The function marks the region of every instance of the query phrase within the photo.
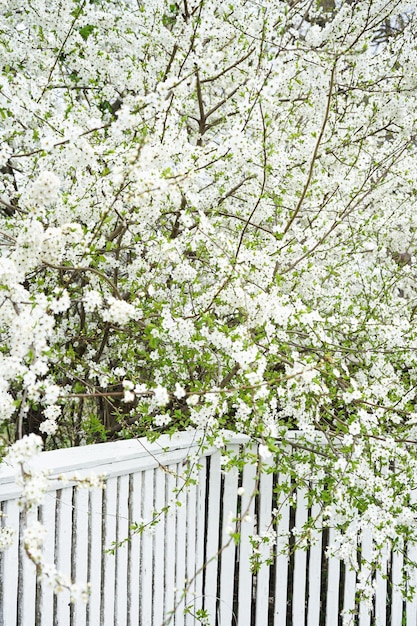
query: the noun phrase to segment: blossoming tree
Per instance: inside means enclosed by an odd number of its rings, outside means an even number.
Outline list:
[[[335,2],[300,0],[235,1],[173,0],[89,0],[21,2],[6,0],[1,7],[0,175],[0,421],[5,447],[26,435],[41,435],[48,448],[197,427],[218,442],[226,429],[249,434],[262,442],[262,455],[276,454],[276,467],[291,472],[297,482],[314,480],[309,492],[322,503],[329,523],[339,530],[344,556],[354,559],[349,530],[374,524],[382,544],[416,536],[416,509],[411,499],[417,476],[417,413],[414,407],[417,386],[415,261],[417,216],[416,123],[416,21],[411,7],[401,0],[342,0]]]

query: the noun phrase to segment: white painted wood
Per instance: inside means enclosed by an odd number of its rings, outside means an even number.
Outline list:
[[[375,609],[375,626],[386,626],[387,616],[386,605],[387,607],[387,579],[386,581],[387,567],[388,551],[384,550],[381,562],[381,571],[378,571],[376,575]]]
[[[37,460],[37,468],[52,471],[52,477],[61,474],[69,475],[76,471],[80,477],[88,476],[93,469],[96,474],[106,473],[108,478],[116,476],[156,467],[160,464],[178,463],[187,456],[201,452],[201,447],[205,440],[205,435],[203,431],[188,431],[171,435],[163,435],[156,442],[150,443],[144,438],[98,444],[43,452]],[[14,478],[15,472],[13,467],[0,462],[0,490],[3,499],[12,499],[20,495],[21,489],[16,486]],[[232,445],[246,444],[249,442],[249,437],[225,431],[225,435]],[[215,447],[209,446],[202,451],[202,456],[210,456],[216,452]],[[50,480],[50,490],[59,489],[63,485]],[[295,432],[287,434],[287,439],[296,440],[300,437],[299,433]],[[318,433],[312,438],[316,443],[325,442],[324,438]]]
[[[109,553],[108,550],[113,548],[116,537],[117,497],[117,478],[111,478],[107,481],[104,496],[105,503],[104,508],[103,531],[103,547],[104,551],[102,563],[103,567],[102,575],[103,583],[102,581],[103,589],[101,611],[101,626],[114,626],[115,592],[116,559],[114,554]]]
[[[243,494],[240,499],[240,513],[241,517],[240,532],[240,542],[238,547],[239,559],[238,600],[238,618],[237,623],[241,626],[250,626],[251,620],[253,578],[250,559],[252,554],[251,544],[249,539],[254,533],[254,522],[255,496],[258,489],[256,478],[257,471],[255,463],[244,465],[243,471],[242,482]]]
[[[115,581],[116,585],[115,592],[115,626],[126,626],[127,622],[127,605],[128,601],[127,597],[128,549],[128,545],[127,541],[129,534],[129,515],[128,506],[129,484],[129,474],[118,477],[117,519],[117,541],[119,545],[116,552],[116,574]]]
[[[403,550],[404,548],[403,541],[399,540],[398,551],[394,552],[392,556],[392,564],[391,575],[392,585],[391,608],[391,624],[398,624],[402,625],[403,603],[403,597],[399,586],[402,581],[402,570],[404,562]]]
[[[175,585],[176,590],[175,597],[176,608],[174,624],[183,626],[184,620],[185,596],[184,596],[186,573],[186,489],[182,475],[182,463],[176,467],[177,475],[177,505],[176,514],[177,518],[176,535],[176,562]]]
[[[417,568],[411,567],[410,576],[408,586],[409,590],[413,592],[414,589],[414,594],[411,600],[407,602],[406,611],[406,622],[407,626],[417,626]],[[407,556],[409,563],[417,563],[417,548],[416,544],[410,543],[407,546]],[[417,490],[411,491],[410,504],[415,507],[417,499]]]
[[[206,582],[204,592],[204,606],[208,613],[209,617],[209,622],[214,625],[216,623],[217,607],[217,584],[218,562],[219,538],[220,503],[221,487],[221,473],[220,452],[217,452],[211,456],[210,461],[208,504],[207,530],[206,543]]]
[[[175,506],[176,497],[175,493],[176,487],[176,477],[174,472],[171,468],[166,478],[166,501],[169,507],[166,517],[165,555],[165,600],[164,605],[165,619],[168,619],[175,611],[175,570],[176,548],[176,504]]]
[[[354,615],[355,607],[356,578],[356,572],[352,564],[347,564],[345,568],[344,595],[343,602],[344,626],[353,626],[355,617]]]
[[[340,561],[335,557],[329,557],[328,562],[327,589],[326,600],[326,626],[331,626],[338,623],[339,611],[339,591],[340,569]],[[329,531],[329,547],[338,547],[335,541],[335,533],[333,528],[331,527]]]
[[[131,530],[130,537],[128,559],[128,583],[127,587],[128,605],[129,608],[128,613],[127,626],[139,626],[140,622],[140,569],[141,537],[139,532]],[[142,477],[142,473],[135,473],[130,477],[129,500],[129,526],[136,526],[140,523],[141,517]]]
[[[152,624],[153,585],[152,572],[153,574],[153,537],[151,523],[153,518],[154,504],[154,469],[144,471],[142,485],[142,517],[147,526],[142,534],[141,541],[141,618],[140,623],[144,625],[147,624]]]
[[[88,476],[93,469],[96,474],[106,473],[108,478],[137,471],[156,467],[160,464],[168,465],[177,463],[186,457],[200,451],[205,439],[204,431],[189,431],[175,434],[171,436],[163,435],[156,442],[150,443],[144,438],[113,442],[42,452],[37,460],[37,468],[52,471],[52,477],[61,474],[70,475],[76,471],[80,477]],[[15,483],[15,470],[10,464],[0,463],[0,490],[3,499],[12,499],[20,495],[21,489]],[[237,444],[248,443],[248,437],[230,433],[230,442]],[[208,446],[201,455],[209,456],[217,451],[214,447]],[[53,490],[63,486],[51,480],[49,489]]]
[[[25,552],[24,548],[23,533],[24,528],[33,524],[38,518],[38,513],[37,508],[31,508],[25,515],[21,514],[20,523],[21,532],[20,539],[20,562],[21,569],[19,577],[19,586],[23,594],[19,594],[18,611],[18,623],[29,626],[35,622],[36,600],[36,567],[28,557]]]
[[[40,521],[47,530],[47,534],[43,544],[43,557],[46,563],[53,565],[55,561],[55,527],[56,505],[56,492],[51,492],[46,494],[44,502],[40,509]],[[53,626],[53,612],[52,608],[54,603],[54,596],[53,589],[49,580],[45,578],[41,578],[39,582],[39,597],[37,602],[40,616],[42,622],[42,626]]]
[[[279,515],[279,519],[277,527],[277,555],[275,565],[275,592],[274,615],[274,626],[286,626],[287,616],[288,580],[289,555],[288,550],[289,533],[290,505],[289,496],[283,492],[278,494],[276,507]],[[290,481],[289,476],[279,474],[278,485],[284,488],[289,487]]]
[[[56,564],[58,572],[69,578],[71,577],[72,530],[73,516],[73,487],[66,487],[57,493],[57,512],[56,535]],[[65,590],[56,595],[56,621],[61,626],[69,626],[70,622],[70,593]]]
[[[200,467],[198,471],[197,501],[196,506],[196,549],[195,584],[194,609],[194,613],[203,608],[203,585],[204,563],[204,555],[206,532],[206,517],[205,513],[206,505],[206,489],[207,467],[207,461],[206,457],[202,457],[199,462]]]
[[[102,562],[103,557],[102,526],[102,507],[103,489],[95,488],[89,493],[89,545],[88,549],[89,557],[89,566],[88,579],[91,583],[91,591],[87,607],[88,625],[100,624],[101,592]]]
[[[414,594],[411,600],[408,601],[406,605],[406,626],[417,626],[417,572],[416,568],[411,568],[409,581],[408,586],[410,590],[414,589]],[[407,547],[407,556],[411,563],[417,562],[417,548],[415,544]]]
[[[319,626],[320,618],[321,565],[322,555],[322,526],[320,513],[321,507],[317,504],[313,504],[311,511],[311,516],[315,523],[316,528],[311,533],[311,542],[309,552],[308,587],[308,603],[307,626]]]
[[[194,609],[196,582],[195,578],[196,566],[196,544],[197,522],[197,497],[198,485],[191,484],[187,491],[187,499],[186,510],[187,514],[186,529],[186,578],[187,590],[185,598],[185,604],[186,608],[190,608],[192,612],[187,614],[185,618],[185,626],[194,626],[195,622],[194,616]]]
[[[154,560],[153,583],[154,594],[153,617],[153,623],[160,625],[164,620],[164,577],[165,555],[165,517],[163,510],[165,503],[165,494],[166,472],[162,467],[155,470],[154,483],[154,493],[155,512],[157,521],[154,532]]]
[[[269,588],[270,566],[265,563],[271,556],[271,552],[276,548],[269,543],[262,543],[259,547],[261,560],[262,564],[256,576],[256,609],[255,613],[256,619],[256,623],[268,623],[269,599]],[[271,513],[273,508],[272,503],[273,473],[267,473],[265,470],[261,472],[259,490],[258,527],[258,534],[262,535],[274,532],[273,531]],[[272,457],[263,461],[264,468],[271,467],[273,463]]]
[[[1,569],[0,569],[2,589],[2,606],[0,606],[0,615],[4,621],[0,621],[5,626],[16,626],[17,620],[17,609],[18,591],[19,587],[18,582],[19,558],[19,517],[20,513],[17,500],[8,500],[3,504],[4,521],[5,525],[11,527],[16,530],[16,535],[13,544],[5,551],[0,553]]]
[[[361,565],[361,575],[363,573],[367,580],[372,576],[370,565],[367,564],[371,562],[372,556],[372,532],[370,528],[365,528],[362,532],[361,542],[363,563]],[[361,600],[359,608],[359,626],[370,626],[371,620],[371,616],[369,608],[366,602],[362,601]]]
[[[293,595],[293,623],[299,626],[304,626],[305,622],[306,580],[306,575],[307,555],[305,549],[299,549],[295,551],[294,562]],[[297,491],[297,500],[296,509],[295,526],[300,532],[308,517],[308,512],[306,498],[307,493],[305,487],[300,487]],[[296,542],[298,540],[296,535]]]
[[[223,509],[222,530],[220,562],[220,593],[219,614],[220,624],[231,624],[236,618],[233,612],[233,595],[234,587],[236,546],[234,541],[231,537],[231,532],[236,532],[237,504],[238,472],[234,467],[224,474],[223,495]],[[232,455],[238,454],[238,446],[229,446]]]
[[[73,520],[73,537],[72,560],[72,578],[75,583],[82,585],[87,584],[88,568],[88,524],[89,514],[88,507],[89,495],[86,489],[75,490]],[[72,622],[79,626],[86,626],[87,608],[85,602],[77,602],[71,606]]]

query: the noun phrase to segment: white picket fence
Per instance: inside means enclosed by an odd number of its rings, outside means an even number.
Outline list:
[[[183,433],[172,438],[163,437],[153,444],[141,439],[42,453],[41,464],[56,474],[107,473],[106,490],[77,490],[71,482],[64,486],[53,479],[44,504],[30,513],[31,519],[39,519],[48,529],[44,556],[61,571],[81,582],[91,581],[91,594],[87,604],[71,604],[66,590],[55,596],[45,581],[37,580],[34,566],[25,555],[20,536],[12,547],[0,555],[0,626],[161,626],[168,623],[174,626],[193,626],[201,623],[195,612],[204,608],[209,616],[207,623],[211,626],[342,626],[341,611],[351,612],[350,623],[359,626],[417,626],[417,602],[404,602],[397,585],[401,581],[403,558],[400,554],[387,555],[385,573],[377,575],[377,591],[372,611],[355,599],[356,573],[346,569],[337,559],[325,557],[326,546],[331,539],[327,530],[310,549],[292,554],[285,551],[254,575],[250,568],[251,547],[249,536],[268,530],[272,509],[280,504],[282,516],[277,529],[277,548],[287,544],[293,525],[300,526],[309,514],[304,489],[296,491],[296,501],[276,503],[275,481],[289,481],[288,477],[263,473],[258,488],[259,494],[253,498],[256,465],[247,464],[242,473],[222,471],[220,452],[213,448],[203,450],[197,445],[196,433]],[[3,523],[22,530],[23,523],[17,501],[19,494],[10,468],[2,466],[0,470],[0,498]],[[241,525],[241,542],[237,547],[229,536],[230,519],[247,511],[251,518]],[[140,534],[131,532],[132,524],[151,520],[155,511],[162,512],[152,530]],[[183,476],[192,463],[196,482],[185,488]],[[366,557],[372,550],[371,534],[362,538],[362,555]],[[248,442],[243,438],[233,437],[229,446],[236,451]],[[111,554],[105,550],[126,538],[130,538]],[[269,554],[267,545],[260,545],[265,557]],[[238,486],[244,487],[244,495],[238,496]],[[182,505],[169,506],[173,498]]]

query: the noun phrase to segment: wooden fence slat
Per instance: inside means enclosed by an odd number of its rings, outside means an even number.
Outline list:
[[[152,624],[153,584],[152,574],[153,572],[153,537],[151,527],[148,525],[142,534],[141,549],[142,547],[141,562],[141,624]],[[150,469],[143,472],[142,493],[142,517],[147,525],[152,521],[154,508],[154,470]]]
[[[208,613],[210,625],[215,626],[217,619],[217,585],[218,563],[219,535],[220,503],[221,477],[221,471],[220,452],[216,452],[210,459],[207,529],[206,546],[206,562],[204,600],[204,606]]]
[[[270,558],[270,554],[276,548],[269,543],[261,543],[259,547],[261,561],[261,565],[256,577],[256,606],[255,615],[257,624],[268,624],[269,598],[269,589],[270,567],[265,561]],[[262,537],[263,534],[273,530],[271,523],[272,501],[273,477],[272,473],[268,473],[264,470],[261,474],[259,488],[259,499],[258,518],[257,522],[258,526],[258,534]],[[264,467],[271,467],[273,463],[273,457],[266,459],[263,463]]]
[[[38,518],[38,513],[37,508],[31,508],[25,515],[21,513],[20,520],[21,527],[20,558],[20,563],[21,569],[19,577],[19,585],[23,592],[19,599],[18,606],[18,623],[26,626],[30,626],[35,623],[36,601],[36,570],[35,566],[26,554],[24,549],[23,534],[24,528],[31,526]],[[26,518],[23,523],[24,516]]]
[[[55,561],[55,528],[56,506],[56,492],[46,493],[44,502],[40,508],[40,521],[47,530],[47,535],[45,538],[42,551],[45,562],[53,565]],[[39,583],[39,597],[37,601],[39,616],[39,620],[41,620],[42,626],[53,626],[53,610],[50,610],[54,603],[54,595],[52,586],[47,578],[42,578]]]
[[[304,549],[295,551],[294,560],[293,591],[293,623],[299,626],[304,626],[305,623],[306,577],[307,553]],[[295,525],[298,530],[301,530],[308,518],[308,512],[306,500],[307,493],[305,486],[297,489],[297,497]],[[295,541],[298,540],[296,535]]]
[[[250,626],[251,622],[253,578],[251,570],[251,564],[250,560],[252,553],[249,537],[254,534],[254,524],[255,492],[258,487],[256,480],[256,465],[253,463],[244,465],[242,480],[242,487],[244,491],[241,497],[241,515],[244,515],[241,523],[240,542],[238,547],[239,555],[238,599],[238,618],[237,623],[241,626]]]
[[[274,615],[274,626],[286,626],[287,618],[288,580],[289,556],[288,550],[289,530],[290,508],[289,496],[283,492],[279,494],[276,506],[280,516],[277,527],[277,555],[275,563],[275,592]],[[280,474],[278,480],[278,486],[283,489],[289,488],[290,480],[288,476]]]
[[[339,613],[339,590],[340,568],[340,562],[338,558],[334,557],[330,557],[328,560],[328,573],[326,601],[326,626],[332,626],[338,623]],[[329,547],[335,546],[335,530],[331,527],[329,531]]]
[[[195,547],[196,553],[195,586],[194,613],[203,608],[203,587],[204,565],[205,538],[206,536],[206,490],[207,468],[207,459],[204,457],[199,460],[197,495],[196,518],[196,540]]]
[[[361,543],[361,554],[363,561],[360,568],[361,574],[366,581],[372,574],[370,565],[368,565],[372,559],[372,531],[369,527],[362,530]],[[370,626],[371,618],[371,614],[367,601],[362,600],[359,605],[359,626]]]
[[[126,541],[129,535],[129,515],[128,506],[129,484],[129,475],[118,477],[117,518],[116,531],[118,543],[125,542],[120,546],[116,550],[115,609],[115,626],[126,626],[127,622],[127,575],[128,571],[127,567],[128,559],[128,545]]]
[[[194,577],[196,569],[196,549],[197,515],[197,496],[198,486],[193,484],[188,488],[187,495],[186,548],[186,576],[187,592],[185,598],[185,604],[186,608],[193,607],[195,598],[196,581]],[[194,609],[192,612],[187,614],[185,620],[185,626],[195,626]]]
[[[101,595],[103,547],[102,540],[102,506],[103,490],[99,488],[94,488],[89,495],[89,522],[88,526],[89,538],[89,564],[88,579],[91,583],[91,591],[87,607],[88,622],[89,626],[100,623]]]
[[[355,619],[354,613],[355,609],[356,578],[356,572],[354,568],[347,563],[345,566],[345,577],[343,594],[343,613],[344,617],[343,626],[353,626]]]
[[[154,598],[153,615],[153,624],[160,626],[164,620],[164,576],[165,554],[165,517],[163,510],[165,503],[165,471],[161,468],[156,468],[154,474],[154,494],[155,512],[158,516],[157,523],[154,528],[154,556],[153,579]]]
[[[398,551],[394,552],[392,556],[391,578],[392,584],[391,609],[391,624],[402,624],[403,608],[403,597],[400,588],[402,581],[402,570],[404,562],[403,551],[403,541],[401,540],[398,546]]]
[[[387,582],[386,578],[387,572],[387,561],[388,557],[387,550],[384,550],[381,563],[381,571],[378,571],[376,575],[375,609],[375,626],[386,626],[387,613],[386,609],[387,605]]]
[[[407,601],[406,608],[406,626],[417,626],[417,593],[414,594],[411,600]],[[408,588],[413,594],[413,590],[417,592],[417,570],[415,567],[411,567],[409,574]],[[407,557],[410,563],[417,563],[417,546],[414,544],[410,544],[412,545],[407,546]]]
[[[165,555],[165,620],[171,617],[175,610],[175,570],[176,548],[176,507],[175,503],[176,497],[175,493],[176,487],[176,478],[171,467],[166,479],[166,501],[170,504],[166,517]]]
[[[139,626],[140,622],[140,568],[141,538],[140,533],[131,531],[130,535],[128,559],[128,582],[127,586],[128,606],[129,608],[128,613],[127,626]],[[142,476],[142,473],[137,472],[130,477],[129,500],[129,525],[139,524],[141,519]]]
[[[4,518],[5,525],[10,527],[16,530],[16,535],[13,544],[5,551],[0,553],[1,570],[0,571],[2,588],[2,602],[0,608],[0,615],[3,621],[0,621],[4,626],[16,626],[17,620],[17,614],[18,592],[19,586],[18,582],[19,566],[19,537],[18,533],[20,512],[17,499],[5,501],[3,508]]]
[[[89,495],[87,489],[75,489],[73,520],[73,538],[72,561],[72,578],[75,583],[82,585],[87,584],[88,566],[88,520],[89,514],[88,507]],[[85,603],[78,601],[71,606],[72,622],[79,626],[86,626],[87,608]]]
[[[103,540],[103,548],[105,552],[103,556],[102,567],[103,565],[102,578],[102,599],[101,626],[114,626],[115,594],[115,583],[116,565],[115,556],[107,551],[112,548],[116,539],[117,494],[117,478],[110,478],[106,483],[106,488],[104,494]]]
[[[177,501],[178,503],[176,511],[177,522],[176,539],[176,561],[175,586],[176,590],[175,597],[176,605],[175,620],[174,624],[183,626],[184,622],[184,614],[185,602],[184,593],[186,573],[186,488],[182,474],[182,463],[176,467],[177,475]]]
[[[56,564],[58,572],[70,578],[71,574],[72,529],[73,517],[73,487],[66,487],[58,492],[56,534]],[[70,622],[70,595],[69,591],[65,590],[56,595],[56,622],[61,626],[69,626]]]
[[[321,568],[322,552],[322,541],[320,512],[321,508],[318,504],[313,504],[311,511],[311,515],[312,519],[316,520],[316,528],[312,531],[311,538],[311,543],[309,551],[308,589],[308,603],[307,626],[319,626],[320,618],[320,596],[322,576]]]
[[[232,624],[235,619],[233,612],[233,601],[236,545],[232,538],[230,533],[234,531],[236,527],[237,505],[238,471],[234,468],[227,471],[224,476],[222,516],[222,524],[220,564],[220,590],[219,615],[220,625],[225,624]],[[228,449],[232,455],[238,454],[238,446],[229,446]]]
[[[411,566],[409,574],[408,589],[415,592],[412,599],[406,603],[406,622],[407,626],[417,626],[417,571],[416,567]],[[407,546],[407,557],[408,561],[411,565],[417,563],[417,545],[410,542]],[[415,506],[417,499],[417,490],[412,490],[410,500],[410,505]]]

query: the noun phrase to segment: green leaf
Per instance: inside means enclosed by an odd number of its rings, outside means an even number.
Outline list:
[[[82,38],[86,41],[91,34],[96,28],[96,27],[97,26],[89,24],[79,28],[78,31]]]

